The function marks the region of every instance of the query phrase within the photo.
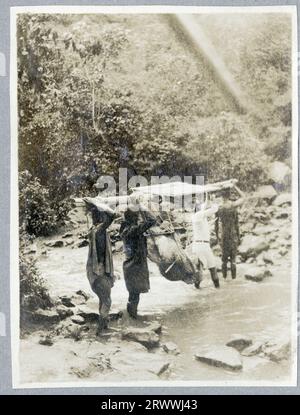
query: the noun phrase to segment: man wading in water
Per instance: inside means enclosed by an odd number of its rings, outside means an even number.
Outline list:
[[[226,279],[227,275],[227,267],[228,259],[230,263],[232,280],[236,278],[236,258],[238,247],[240,243],[238,212],[237,208],[243,204],[244,200],[244,194],[235,186],[233,187],[239,195],[241,197],[235,201],[230,200],[231,193],[230,189],[225,189],[222,193],[223,202],[216,215],[215,230],[217,239],[220,244],[222,252],[222,270],[223,278]],[[221,238],[219,238],[219,229],[221,223]]]
[[[114,284],[114,274],[112,252],[110,237],[107,230],[115,218],[115,212],[105,205],[94,205],[89,198],[84,198],[92,217],[92,222],[93,224],[88,233],[89,241],[89,250],[87,263],[86,267],[88,279],[92,289],[95,292],[99,299],[99,332],[107,328],[108,322],[108,316],[111,305],[111,289]]]
[[[219,279],[217,273],[215,257],[210,246],[210,232],[208,220],[207,218],[215,214],[218,209],[218,205],[214,204],[208,207],[208,200],[206,195],[206,201],[200,206],[200,210],[198,210],[198,206],[196,205],[194,214],[192,219],[193,233],[193,240],[192,249],[193,255],[196,261],[196,265],[197,271],[195,281],[195,287],[200,289],[200,283],[202,279],[202,269],[209,269],[215,288],[219,288]]]
[[[147,261],[147,240],[143,233],[156,224],[156,220],[151,213],[138,204],[130,207],[124,212],[124,220],[121,226],[120,232],[123,242],[125,256],[125,260],[123,264],[123,269],[125,282],[129,295],[127,306],[128,314],[133,318],[137,318],[137,310],[141,293],[145,293],[149,291],[150,287],[148,266]]]

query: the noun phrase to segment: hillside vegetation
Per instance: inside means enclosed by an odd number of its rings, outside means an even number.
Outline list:
[[[284,161],[289,165],[291,133],[291,23],[288,14],[232,15],[197,15],[198,22],[220,55],[247,98],[250,110],[242,115],[236,112],[214,78],[205,60],[197,58],[173,26],[169,15],[23,15],[18,18],[18,71],[20,190],[21,222],[30,233],[36,235],[47,234],[62,222],[67,211],[69,196],[92,193],[94,183],[101,174],[117,175],[119,167],[127,167],[130,175],[179,175],[204,174],[208,182],[237,177],[242,189],[249,190],[268,181],[268,163],[275,160]]]

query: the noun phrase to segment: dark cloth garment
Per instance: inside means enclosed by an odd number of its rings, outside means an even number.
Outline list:
[[[222,256],[228,258],[236,255],[240,237],[239,236],[238,213],[237,208],[228,203],[220,208],[217,213],[216,228],[217,236],[219,232],[219,223],[221,226],[220,244],[222,249]]]
[[[230,241],[226,240],[222,243],[221,247],[222,251],[222,261],[228,261],[229,258],[231,262],[232,261],[235,262],[237,254],[238,246],[236,243],[231,243]]]
[[[107,233],[107,229],[110,225],[114,219],[114,215],[108,213],[104,216],[103,221],[99,224],[92,226],[88,234],[89,240],[89,250],[87,264],[86,268],[89,281],[92,288],[94,283],[97,278],[107,277],[111,279],[113,286],[114,278],[114,272],[113,265],[112,250],[110,238],[109,234]]]
[[[227,268],[228,258],[230,261],[230,266],[232,279],[235,279],[236,277],[236,252],[234,251],[233,253],[232,251],[230,255],[229,258],[225,252],[223,256],[222,257],[222,270],[223,278],[227,279]]]
[[[222,273],[224,278],[228,277],[227,276],[227,267],[228,259],[230,262],[232,279],[236,278],[236,259],[240,238],[239,231],[238,214],[237,207],[233,206],[230,202],[228,202],[218,210],[217,215],[216,226],[216,230],[217,236],[219,233],[219,223],[221,226],[221,231],[220,242],[222,253]]]
[[[140,294],[139,293],[135,293],[131,292],[130,291],[127,306],[127,310],[129,314],[132,318],[137,318],[137,310],[140,298]]]
[[[137,304],[139,303],[140,295],[137,293],[131,293],[133,292],[129,293],[128,302],[128,303]]]
[[[144,234],[151,226],[155,225],[156,220],[150,212],[142,212],[142,222],[137,224],[128,221],[124,221],[121,226],[120,232],[123,242],[125,258],[123,265],[124,276],[126,287],[129,293],[135,293],[135,294],[148,292],[150,288],[148,267],[147,260],[147,241]]]

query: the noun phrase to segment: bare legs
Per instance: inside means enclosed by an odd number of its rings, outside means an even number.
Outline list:
[[[196,267],[195,280],[194,284],[195,288],[199,289],[200,288],[200,284],[203,278],[203,268],[202,263],[198,260]]]
[[[201,288],[200,287],[200,284],[203,279],[203,266],[201,262],[199,260],[196,267],[197,270],[195,274],[195,282],[194,284],[197,289]],[[209,269],[211,276],[211,278],[216,289],[220,287],[219,280],[217,273],[216,267],[214,267]]]
[[[108,327],[108,317],[111,306],[111,288],[112,284],[108,277],[102,277],[97,279],[96,279],[94,283],[92,288],[98,297],[99,301],[99,330],[100,332]]]
[[[211,275],[211,278],[215,287],[215,288],[219,288],[220,287],[219,280],[217,273],[217,270],[215,266],[214,268],[210,268],[209,270]]]

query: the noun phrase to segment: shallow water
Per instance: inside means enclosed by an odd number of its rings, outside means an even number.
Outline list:
[[[182,352],[178,359],[178,365],[175,370],[174,376],[178,379],[187,380],[264,380],[275,381],[278,376],[282,379],[289,376],[289,364],[269,362],[259,357],[243,358],[244,370],[240,373],[231,373],[223,369],[213,368],[191,359],[198,351],[205,349],[209,350],[210,346],[225,345],[234,334],[249,337],[254,341],[272,341],[276,342],[280,340],[288,341],[290,337],[291,318],[290,311],[290,280],[289,275],[283,273],[260,283],[249,282],[239,279],[235,281],[230,280],[224,281],[220,290],[211,291],[206,295],[202,297],[200,291],[198,300],[184,308],[178,308],[166,314],[163,318],[164,323],[168,328],[168,335],[179,347]]]
[[[221,281],[221,287],[218,291],[213,286],[207,274],[202,289],[198,290],[181,282],[171,282],[158,275],[157,267],[151,263],[151,291],[141,297],[140,314],[161,319],[164,327],[162,342],[171,341],[177,344],[181,352],[176,358],[171,371],[171,380],[196,380],[205,382],[234,381],[240,382],[247,381],[266,381],[271,383],[277,380],[283,381],[289,377],[291,362],[274,363],[260,357],[243,358],[243,372],[233,373],[220,368],[211,367],[194,360],[195,353],[212,346],[225,345],[233,335],[245,335],[254,341],[289,341],[291,322],[291,283],[290,268],[287,257],[277,267],[273,267],[273,276],[260,283],[248,281],[239,276],[234,281],[229,278],[225,281]],[[97,301],[90,289],[85,273],[85,266],[87,254],[87,248],[74,249],[68,248],[49,249],[48,256],[39,256],[39,267],[50,288],[52,295],[74,294],[79,289],[89,292],[92,296],[88,303],[97,310]],[[124,282],[121,277],[116,282],[112,292],[113,311],[125,310],[127,294]],[[115,268],[121,275],[122,253],[115,260]]]

